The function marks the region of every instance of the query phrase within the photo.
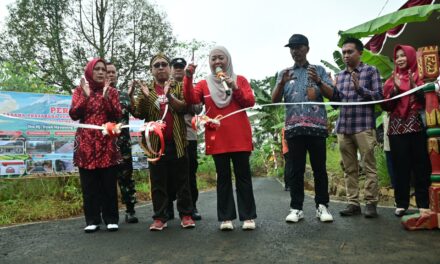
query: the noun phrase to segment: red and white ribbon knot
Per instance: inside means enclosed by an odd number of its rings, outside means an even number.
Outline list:
[[[140,130],[145,133],[144,134],[148,152],[152,155],[154,155],[157,157],[153,158],[148,158],[146,159],[150,162],[155,162],[159,160],[163,154],[165,149],[165,145],[163,132],[166,128],[166,124],[162,121],[152,121],[144,124],[144,125]],[[154,134],[158,136],[160,141],[160,148],[159,152],[156,152],[152,147],[150,138],[151,134]]]
[[[115,124],[117,123],[108,122],[102,125],[102,128],[103,126],[102,132],[104,136],[107,135],[111,136],[109,137],[114,137],[119,136],[119,135],[121,132],[121,128],[122,124],[121,123]]]
[[[212,130],[217,130],[220,126],[220,120],[222,117],[222,115],[219,115],[214,118],[213,119],[205,115],[197,115],[193,117],[191,121],[192,127],[195,131],[198,131],[198,127],[203,126],[207,129]]]

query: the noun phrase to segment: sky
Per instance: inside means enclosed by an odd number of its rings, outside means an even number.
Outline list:
[[[337,49],[338,31],[346,30],[385,14],[395,11],[407,1],[405,0],[309,0],[302,1],[296,0],[224,0],[220,1],[204,0],[149,0],[154,2],[166,15],[178,40],[189,41],[193,39],[215,43],[226,47],[230,52],[235,73],[242,75],[249,79],[261,79],[273,75],[278,71],[294,64],[289,52],[284,46],[292,34],[299,33],[308,37],[310,49],[308,56],[309,63],[320,64],[321,59],[333,62],[332,53]],[[3,26],[7,12],[6,5],[15,2],[14,0],[0,0],[0,26]],[[200,65],[207,62],[195,62]]]

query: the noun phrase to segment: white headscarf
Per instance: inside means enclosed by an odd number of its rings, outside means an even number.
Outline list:
[[[215,70],[211,68],[211,74],[205,78],[207,82],[209,91],[210,91],[211,97],[218,108],[223,108],[229,105],[232,99],[232,95],[227,95],[222,84],[220,79],[217,76]],[[231,57],[229,53],[225,47],[221,46],[216,46],[210,51],[209,58],[209,64],[210,64],[213,51],[221,51],[226,56],[228,62],[225,71],[226,74],[232,78],[236,83],[237,77],[233,70],[232,62]]]

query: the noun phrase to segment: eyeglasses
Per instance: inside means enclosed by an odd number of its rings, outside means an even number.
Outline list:
[[[161,67],[164,68],[168,67],[169,64],[166,62],[160,62],[156,63],[152,66],[157,69]]]

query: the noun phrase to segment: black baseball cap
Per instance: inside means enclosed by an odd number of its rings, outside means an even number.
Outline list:
[[[186,63],[185,59],[181,58],[175,58],[171,60],[171,65],[172,67],[176,65],[181,65],[179,66],[185,67],[187,65],[187,61]]]
[[[286,47],[292,47],[302,45],[309,46],[308,38],[301,34],[293,34],[289,39],[288,45],[287,43],[285,46]]]

